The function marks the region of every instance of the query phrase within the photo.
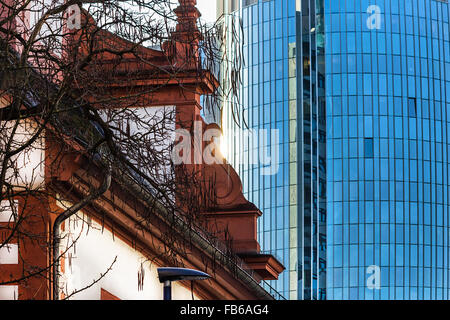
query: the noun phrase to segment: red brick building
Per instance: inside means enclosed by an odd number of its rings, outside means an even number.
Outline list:
[[[162,299],[162,285],[158,280],[156,268],[174,266],[166,253],[167,233],[175,243],[189,243],[186,249],[177,253],[178,265],[210,273],[212,279],[196,282],[192,293],[188,282],[175,283],[173,295],[175,299],[274,299],[261,285],[262,280],[276,279],[285,268],[273,256],[261,254],[256,234],[258,217],[263,213],[244,198],[240,179],[231,166],[224,162],[218,152],[214,153],[217,163],[207,164],[197,160],[212,142],[202,140],[190,142],[189,158],[193,161],[182,166],[188,172],[195,172],[202,184],[189,186],[193,194],[214,194],[214,201],[199,207],[206,222],[201,227],[191,223],[181,216],[172,214],[162,206],[155,205],[155,196],[150,189],[133,179],[135,172],[128,175],[113,170],[112,174],[99,166],[89,153],[76,152],[82,148],[82,142],[71,137],[56,138],[51,126],[47,126],[41,137],[34,142],[25,161],[18,164],[19,172],[45,190],[18,195],[13,199],[3,199],[0,218],[0,275],[0,299],[51,299],[55,295],[59,298],[84,299]],[[100,74],[107,80],[96,85],[106,97],[119,98],[132,93],[141,93],[126,107],[138,111],[144,109],[147,114],[168,108],[174,111],[173,129],[183,129],[187,132],[199,132],[202,137],[208,130],[217,128],[204,122],[201,116],[201,96],[213,93],[218,84],[211,72],[199,69],[198,47],[201,36],[196,24],[200,14],[195,7],[196,0],[181,0],[175,12],[179,20],[169,40],[158,50],[135,45],[106,30],[97,31],[96,36],[89,39],[94,47],[105,49],[93,57],[93,67],[86,72]],[[74,33],[73,41],[78,44],[73,49],[79,57],[84,55],[85,32]],[[122,56],[120,62],[108,51],[130,48],[140,53]],[[18,218],[21,222],[20,229],[34,236],[24,237],[13,232]],[[108,107],[99,103],[98,97],[90,99],[89,93],[85,99],[100,110]],[[33,119],[24,119],[20,121],[24,134],[33,124]],[[85,14],[84,32],[97,23]],[[81,74],[77,84],[80,92],[84,92],[86,84]],[[5,111],[8,107],[8,98],[4,95],[1,106]],[[160,71],[177,69],[177,77]],[[55,233],[61,235],[55,252]],[[54,262],[57,255],[61,256],[56,267]],[[209,239],[208,234],[215,234],[215,240]],[[177,178],[177,185],[186,183]],[[183,207],[182,200],[176,200]],[[55,280],[58,286],[55,294]]]

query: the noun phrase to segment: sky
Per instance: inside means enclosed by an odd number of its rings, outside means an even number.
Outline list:
[[[206,23],[215,22],[216,18],[216,0],[197,0],[197,7],[203,16],[201,17]]]

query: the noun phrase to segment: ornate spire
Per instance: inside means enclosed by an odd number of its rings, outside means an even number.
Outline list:
[[[174,66],[181,69],[188,70],[194,70],[198,69],[200,60],[199,53],[199,43],[202,37],[197,25],[197,20],[201,15],[199,11],[196,7],[197,0],[179,0],[179,6],[174,11],[177,17],[177,23],[175,31],[171,35],[171,41],[165,45],[165,49],[171,58],[172,57]]]
[[[190,40],[189,42],[195,39],[200,40],[200,33],[198,29],[197,22],[198,19],[201,15],[199,11],[196,7],[197,1],[195,0],[179,0],[179,6],[173,11],[177,16],[177,23],[176,30],[173,34],[173,37],[177,40]]]

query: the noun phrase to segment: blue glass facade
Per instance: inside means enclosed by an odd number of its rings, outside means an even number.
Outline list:
[[[231,107],[223,108],[223,129],[228,148],[226,155],[241,177],[243,182],[244,193],[248,200],[256,204],[264,213],[259,220],[258,235],[262,250],[272,252],[286,267],[279,280],[271,282],[272,286],[284,296],[297,298],[297,275],[298,265],[297,222],[298,209],[297,184],[297,132],[291,129],[290,123],[294,123],[293,129],[297,121],[296,52],[296,15],[295,0],[291,1],[252,1],[256,4],[242,7],[233,14],[242,20],[242,49],[245,66],[242,71],[242,87],[240,93],[240,105],[236,108],[240,117],[234,117],[230,111]],[[278,150],[274,154],[278,167],[275,174],[268,173],[262,154],[270,154],[269,146],[277,144]],[[271,135],[275,129],[279,137]],[[239,49],[227,47],[231,51]]]
[[[432,0],[344,1],[333,0],[325,3],[327,109],[328,205],[328,245],[328,267],[327,298],[332,299],[448,299],[449,287],[449,231],[448,174],[449,132],[450,72],[448,6],[445,2]],[[372,265],[381,267],[381,290],[367,289],[367,268]],[[380,26],[373,29],[367,9],[372,4],[380,8]]]
[[[224,133],[229,138],[227,155],[242,177],[245,195],[265,212],[258,228],[261,247],[276,254],[287,268],[280,280],[272,283],[285,297],[293,299],[448,299],[450,286],[449,269],[449,200],[450,92],[449,6],[447,1],[425,0],[261,0],[241,2],[234,14],[243,20],[243,49],[246,65],[242,74],[240,127],[224,109],[223,123]],[[251,129],[279,130],[279,169],[275,175],[262,175],[264,165],[253,159],[275,142],[269,136],[244,134],[244,119]],[[380,288],[367,286],[371,278],[371,265],[380,270]]]

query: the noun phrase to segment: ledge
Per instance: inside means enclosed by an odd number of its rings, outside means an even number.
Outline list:
[[[263,280],[278,280],[279,275],[286,269],[274,256],[267,254],[238,254],[244,261],[250,269],[254,270]]]

